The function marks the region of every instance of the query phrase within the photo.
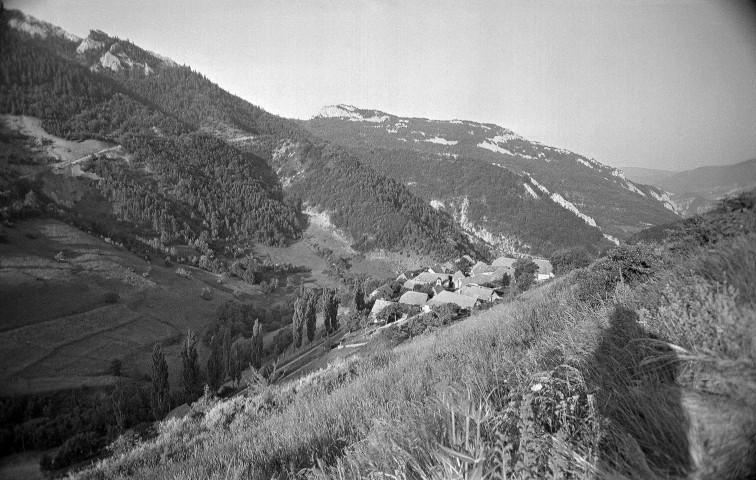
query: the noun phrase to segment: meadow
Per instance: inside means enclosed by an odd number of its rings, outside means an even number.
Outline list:
[[[159,258],[152,263],[102,239],[86,233],[61,221],[49,219],[34,219],[19,222],[12,228],[5,228],[7,243],[0,243],[0,295],[3,299],[3,314],[0,323],[0,379],[3,395],[37,393],[87,385],[94,386],[113,384],[118,378],[108,373],[110,363],[114,358],[123,361],[122,375],[138,379],[149,373],[151,349],[157,341],[172,344],[167,349],[172,380],[176,386],[180,377],[178,342],[188,329],[201,331],[213,317],[218,306],[228,300],[245,294],[228,285],[218,285],[216,275],[196,269],[189,280],[175,274],[176,267],[166,267]],[[212,288],[211,300],[201,299],[200,294],[204,287]],[[61,252],[60,262],[54,258]],[[117,295],[108,300],[107,294]]]
[[[756,194],[726,200],[716,212],[681,223],[663,244],[642,244],[618,247],[594,264],[446,328],[404,342],[394,348],[372,348],[294,381],[278,385],[254,384],[245,394],[226,401],[206,397],[195,403],[187,417],[160,422],[157,437],[133,446],[112,445],[113,455],[81,474],[82,478],[403,478],[424,479],[457,478],[603,478],[610,479],[715,478],[726,479],[753,478],[756,461],[756,349],[754,324],[756,301]],[[398,335],[389,329],[380,335]]]

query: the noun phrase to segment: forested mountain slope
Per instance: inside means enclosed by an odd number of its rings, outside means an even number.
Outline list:
[[[120,159],[95,157],[84,166],[102,179],[98,186],[119,219],[134,222],[139,236],[165,249],[174,244],[200,245],[204,253],[235,250],[255,241],[280,245],[301,235],[305,221],[300,210],[303,202],[320,209],[328,209],[336,226],[349,231],[361,247],[413,251],[445,257],[478,251],[455,225],[450,215],[437,211],[414,196],[405,186],[366,167],[353,156],[332,153],[325,144],[292,121],[275,116],[223,90],[195,71],[97,30],[82,40],[15,10],[3,12],[0,85],[6,94],[0,100],[0,113],[38,117],[47,132],[68,139],[98,139],[122,146],[127,155]],[[286,179],[286,194],[275,169],[294,164],[300,167],[294,179]],[[341,188],[321,189],[322,185],[363,185],[360,190]],[[282,160],[282,151],[293,152]],[[338,167],[321,169],[326,164]]]
[[[449,211],[469,222],[470,229],[486,230],[501,244],[528,244],[536,251],[548,250],[559,244],[599,244],[602,235],[624,239],[632,233],[648,226],[667,222],[677,218],[674,206],[661,189],[634,183],[623,177],[622,172],[575,153],[530,141],[501,126],[460,120],[444,121],[400,117],[375,110],[364,110],[346,105],[324,107],[319,115],[305,124],[310,131],[328,140],[364,152],[364,161],[382,173],[403,179],[415,191],[438,207]]]

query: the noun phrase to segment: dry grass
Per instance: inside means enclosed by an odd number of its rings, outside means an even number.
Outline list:
[[[667,251],[649,264],[643,256],[651,250],[641,246],[616,255],[626,274],[616,283],[590,282],[590,288],[612,288],[580,302],[573,286],[590,276],[572,275],[461,322],[392,349],[340,361],[298,380],[225,402],[204,399],[187,418],[162,423],[159,436],[120,456],[105,460],[82,476],[86,478],[388,478],[394,479],[665,478],[752,478],[756,461],[756,377],[752,296],[747,280],[754,274],[751,259],[756,253],[756,244],[733,237],[719,243],[686,250],[684,258]]]

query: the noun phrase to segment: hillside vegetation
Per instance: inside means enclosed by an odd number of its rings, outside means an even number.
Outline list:
[[[361,249],[405,250],[446,258],[452,254],[477,253],[447,213],[434,211],[401,184],[364,165],[354,156],[334,155],[329,146],[292,121],[271,114],[227,92],[187,66],[180,66],[130,43],[96,30],[89,33],[90,48],[80,51],[75,40],[53,33],[35,36],[8,26],[8,21],[28,22],[22,12],[11,10],[2,13],[0,64],[0,85],[9,95],[0,96],[0,113],[38,117],[47,133],[69,140],[99,139],[122,147],[119,155],[97,155],[80,166],[103,180],[97,187],[118,220],[129,223],[131,228],[115,231],[106,222],[90,221],[85,226],[129,244],[143,243],[164,254],[179,246],[190,245],[212,260],[212,271],[223,271],[232,252],[248,250],[255,241],[281,247],[300,238],[307,226],[301,211],[302,202],[330,211],[335,225],[353,234]],[[39,195],[52,181],[37,171],[37,185],[22,181],[15,169],[0,165],[13,179],[14,196],[0,198],[0,215],[31,190]],[[285,189],[275,167],[281,166],[275,157],[288,146],[307,158],[294,158],[302,168],[292,172],[296,178]],[[83,203],[74,202],[66,208],[91,219]],[[398,227],[407,233],[399,243],[393,232]],[[322,191],[322,185],[353,186]],[[438,241],[451,236],[452,242]]]
[[[245,394],[223,402],[207,397],[195,404],[187,417],[161,422],[157,437],[135,446],[113,445],[113,456],[82,474],[84,478],[365,478],[588,478],[753,478],[756,455],[756,356],[753,318],[756,313],[756,192],[723,202],[714,213],[677,224],[662,243],[617,247],[588,268],[574,271],[520,297],[441,330],[405,341],[393,350],[378,349],[359,358],[333,364],[298,381],[277,385],[257,384]],[[390,328],[384,335],[401,335]]]
[[[465,120],[439,120],[401,117],[375,110],[365,110],[346,105],[323,107],[321,114],[302,124],[315,135],[358,152],[363,162],[383,174],[404,182],[416,193],[439,208],[452,213],[463,227],[487,237],[504,251],[529,251],[546,255],[563,246],[579,244],[598,251],[609,245],[602,233],[622,240],[647,226],[663,224],[677,218],[674,206],[660,188],[635,183],[625,178],[621,171],[579,154],[526,139],[501,126]]]

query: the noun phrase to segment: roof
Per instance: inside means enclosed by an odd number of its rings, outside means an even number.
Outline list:
[[[445,291],[438,294],[428,302],[428,305],[441,305],[449,303],[453,303],[462,308],[469,309],[474,307],[478,300],[477,298],[459,294],[453,292]]]
[[[470,284],[481,285],[493,282],[498,279],[492,275],[474,275],[476,276],[467,277],[460,279],[459,283],[459,287]]]
[[[437,285],[433,287],[433,291],[437,294],[441,292],[446,290],[443,286],[439,285]]]
[[[414,276],[415,272],[410,270],[407,270],[402,272],[397,276],[396,280],[398,281],[411,279]]]
[[[495,277],[500,277],[504,275],[506,273],[513,277],[514,273],[514,268],[510,266],[499,266],[491,275]]]
[[[483,287],[475,285],[466,285],[460,290],[460,294],[468,296],[477,298],[481,300],[488,301],[499,298],[499,297],[494,290],[495,289]]]
[[[418,275],[411,280],[416,284],[421,283],[435,283],[437,279],[441,278],[443,282],[443,280],[447,280],[451,275],[444,273],[439,273],[423,272]]]
[[[373,297],[381,293],[383,293],[388,296],[391,296],[393,293],[393,289],[387,285],[382,285],[374,290],[374,291],[370,293],[370,297]]]
[[[471,275],[477,275],[486,271],[490,271],[491,267],[487,264],[485,262],[479,261],[471,268]]]
[[[501,266],[505,266],[512,267],[517,260],[517,259],[509,257],[504,256],[498,258],[492,262],[492,266],[501,267]]]
[[[548,260],[542,259],[533,259],[533,262],[537,264],[539,268],[539,269],[538,273],[547,275],[552,273],[553,269],[552,265]]]
[[[399,299],[399,303],[422,306],[427,303],[428,299],[428,295],[422,292],[408,291],[403,294]]]
[[[375,302],[371,310],[370,315],[372,317],[376,317],[382,310],[388,306],[397,303],[381,299],[375,300]]]
[[[414,280],[407,280],[403,285],[403,287],[409,290],[412,290],[416,284],[419,284],[419,282],[415,282]]]
[[[432,266],[428,269],[429,272],[434,273],[445,273],[445,268],[442,266],[437,264]]]

